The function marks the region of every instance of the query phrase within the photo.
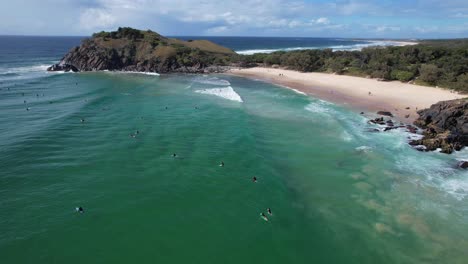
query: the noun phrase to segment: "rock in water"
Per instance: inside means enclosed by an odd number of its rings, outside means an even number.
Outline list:
[[[393,114],[391,112],[387,111],[378,111],[377,114],[380,115],[386,116],[393,117]]]
[[[467,169],[468,167],[468,161],[461,161],[458,163],[458,167],[459,167],[463,169]]]
[[[434,104],[430,108],[418,111],[419,117],[414,123],[417,126],[424,129],[423,138],[411,142],[412,145],[423,145],[426,147],[426,151],[432,151],[441,148],[441,152],[449,154],[456,150],[460,150],[468,144],[468,99],[458,99],[456,100],[444,101]]]

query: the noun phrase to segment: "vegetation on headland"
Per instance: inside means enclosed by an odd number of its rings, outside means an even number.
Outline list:
[[[256,54],[245,56],[239,56],[235,59],[246,64],[259,64],[267,66],[276,66],[304,72],[325,72],[375,78],[388,81],[397,80],[404,82],[412,82],[422,85],[438,86],[453,89],[459,91],[468,92],[468,40],[436,40],[432,41],[424,41],[417,45],[392,47],[371,47],[358,51],[334,51],[330,49],[320,50],[280,51],[268,54]]]
[[[204,72],[207,68],[230,64],[229,63],[235,52],[227,48],[221,46],[209,41],[201,40],[184,41],[176,39],[164,37],[155,32],[148,30],[144,31],[125,27],[112,32],[102,32],[96,33],[90,38],[84,40],[80,46],[74,48],[63,58],[59,64],[51,66],[49,70],[54,71],[67,70],[80,71],[111,70],[134,71],[167,73],[170,72],[185,72],[189,73]]]

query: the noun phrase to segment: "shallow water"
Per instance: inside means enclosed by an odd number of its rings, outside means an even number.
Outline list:
[[[468,152],[464,151],[451,155],[416,152],[406,144],[408,134],[404,132],[371,133],[364,117],[345,108],[262,82],[224,75],[166,75],[156,76],[111,73],[49,74],[40,71],[33,77],[25,73],[25,77],[0,80],[0,258],[3,263],[128,263],[137,260],[141,263],[464,263],[468,255],[468,173],[456,168],[457,159],[468,158]],[[266,223],[260,216],[270,206],[273,214]],[[77,206],[85,207],[83,215],[74,211]],[[250,180],[257,176],[257,184]]]

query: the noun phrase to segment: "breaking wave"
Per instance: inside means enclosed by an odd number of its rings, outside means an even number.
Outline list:
[[[231,86],[227,86],[229,87],[219,88],[214,88],[198,90],[194,91],[197,93],[212,95],[213,95],[226,99],[239,102],[243,102],[243,101],[239,94],[237,94]]]

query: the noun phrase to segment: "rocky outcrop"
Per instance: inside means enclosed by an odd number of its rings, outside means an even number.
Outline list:
[[[379,115],[393,117],[393,114],[391,112],[387,111],[378,111],[377,114]]]
[[[425,151],[432,151],[440,148],[442,153],[451,153],[455,150],[460,150],[468,144],[468,99],[456,99],[458,100],[443,101],[433,105],[430,108],[418,111],[420,117],[413,123],[417,126],[423,129],[423,138],[421,139],[410,142],[411,145],[423,145]]]
[[[66,64],[55,64],[47,68],[47,71],[61,71],[68,72],[72,71],[75,72],[80,71],[77,68],[72,65]]]
[[[463,160],[458,162],[458,167],[463,169],[467,169],[468,167],[468,161]]]
[[[226,71],[227,60],[236,53],[229,49],[208,41],[200,40],[183,41],[164,37],[152,31],[143,31],[130,28],[120,28],[116,31],[112,32],[102,32],[94,34],[91,38],[84,40],[80,46],[74,48],[67,53],[58,64],[53,65],[47,69],[50,71],[93,71],[108,70],[150,72],[167,73],[171,72],[194,73],[217,72]]]

